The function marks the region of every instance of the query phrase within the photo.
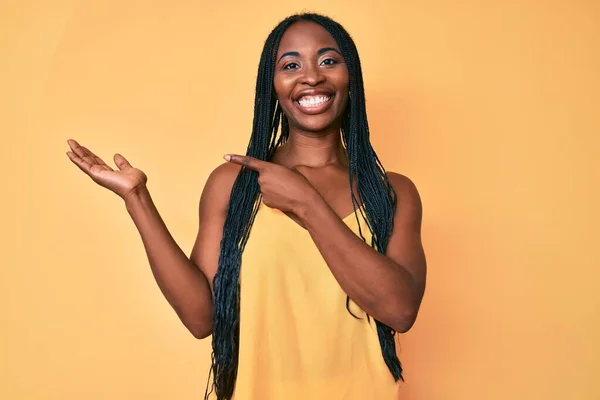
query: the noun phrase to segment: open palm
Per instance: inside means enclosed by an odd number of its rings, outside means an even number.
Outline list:
[[[79,145],[75,140],[69,139],[67,142],[71,150],[66,153],[69,159],[91,178],[96,183],[112,191],[121,197],[125,198],[132,193],[140,188],[145,186],[147,179],[146,175],[141,170],[134,168],[121,154],[115,154],[114,161],[119,170],[116,170],[107,165],[104,161],[85,147]]]

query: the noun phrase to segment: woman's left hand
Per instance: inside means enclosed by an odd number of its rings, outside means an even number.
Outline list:
[[[282,211],[289,212],[298,215],[301,209],[309,204],[316,191],[306,178],[297,171],[286,167],[269,162],[260,160],[249,156],[231,155],[227,155],[223,158],[230,162],[241,165],[256,171],[259,173],[258,182],[260,186],[264,204],[272,208],[276,208]]]

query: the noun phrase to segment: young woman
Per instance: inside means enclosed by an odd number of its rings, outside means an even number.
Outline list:
[[[421,239],[421,203],[416,187],[407,177],[385,171],[370,143],[361,67],[355,44],[342,26],[328,18],[314,14],[300,14],[285,19],[268,35],[258,69],[253,129],[246,156],[225,155],[226,162],[211,173],[200,200],[200,231],[189,259],[172,238],[155,207],[146,186],[146,175],[117,153],[114,158],[118,171],[111,168],[86,148],[69,139],[69,158],[97,183],[121,196],[141,235],[154,276],[163,293],[191,334],[200,339],[213,334],[212,388],[217,399],[256,400],[307,399],[396,400],[402,370],[395,348],[395,334],[408,331],[415,321],[425,288],[426,264]]]

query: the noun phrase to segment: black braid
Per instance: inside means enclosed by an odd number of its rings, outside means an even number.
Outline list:
[[[253,128],[246,154],[261,160],[270,160],[278,146],[286,142],[289,136],[289,123],[276,99],[273,82],[276,55],[282,35],[293,23],[304,20],[318,23],[328,31],[337,43],[344,57],[350,77],[350,98],[342,123],[342,139],[348,155],[351,197],[355,210],[359,210],[372,235],[371,246],[384,254],[393,228],[393,218],[396,207],[396,196],[383,167],[370,143],[361,65],[356,47],[351,37],[341,25],[326,17],[316,14],[298,14],[287,18],[274,28],[265,43],[261,56],[258,72],[255,96]],[[237,375],[239,343],[239,312],[240,290],[239,279],[242,255],[260,202],[260,191],[257,172],[242,167],[233,186],[224,227],[217,274],[214,279],[213,350],[211,371],[214,376],[213,388],[219,400],[230,400],[233,394]],[[377,329],[384,360],[395,380],[402,379],[402,368],[395,349],[395,330],[376,320]],[[355,179],[358,197],[354,195]],[[359,235],[365,240],[360,230]]]

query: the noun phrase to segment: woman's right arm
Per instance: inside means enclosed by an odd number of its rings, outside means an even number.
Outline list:
[[[148,258],[152,272],[161,291],[188,330],[197,338],[204,338],[212,334],[212,282],[218,267],[221,237],[231,190],[239,168],[232,168],[226,163],[216,169],[210,176],[203,191],[200,202],[200,224],[192,255],[188,258],[174,240],[157,210],[146,186],[146,178],[143,172],[134,168],[120,155],[115,155],[115,162],[120,170],[114,170],[91,152],[74,141],[69,141],[72,151],[67,153],[70,159],[97,183],[121,196],[141,236]]]
[[[197,238],[189,259],[173,239],[154,205],[147,189],[140,190],[129,195],[125,200],[127,209],[140,233],[154,277],[160,289],[183,323],[196,338],[205,338],[212,333],[213,296],[212,283],[217,270],[220,251],[220,243],[229,200],[229,195],[239,168],[233,168],[223,165],[215,170],[208,179],[200,199],[199,214],[200,223]]]

